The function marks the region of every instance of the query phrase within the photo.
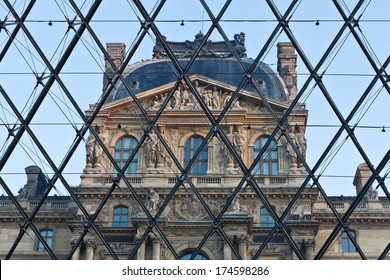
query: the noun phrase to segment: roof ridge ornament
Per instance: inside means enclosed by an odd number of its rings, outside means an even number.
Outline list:
[[[191,57],[197,51],[201,44],[205,36],[200,30],[195,36],[194,41],[187,40],[182,42],[167,41],[165,36],[162,37],[165,42],[172,52],[177,58],[187,58]],[[199,53],[198,57],[230,58],[234,56],[231,50],[228,45],[225,41],[220,41],[214,42],[210,40],[207,40]],[[247,58],[245,43],[245,35],[244,31],[234,35],[234,40],[231,40],[230,43],[237,54],[241,58]],[[166,58],[167,54],[160,39],[156,38],[156,43],[153,49],[153,59],[159,59]]]

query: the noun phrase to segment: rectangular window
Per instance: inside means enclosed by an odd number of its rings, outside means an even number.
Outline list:
[[[40,232],[40,233],[42,237],[45,241],[49,247],[50,248],[52,248],[53,236],[53,231],[51,230],[44,230]],[[42,242],[40,240],[38,243],[37,251],[42,252],[44,252],[46,250]]]
[[[343,252],[346,253],[356,253],[357,251],[355,246],[354,245],[346,232],[343,232],[342,235],[342,244]],[[355,239],[356,239],[356,234],[354,231],[350,231],[351,236]]]

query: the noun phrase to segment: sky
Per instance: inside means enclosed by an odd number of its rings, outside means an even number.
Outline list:
[[[343,117],[346,118],[374,77],[375,72],[351,31],[346,29],[328,58],[317,73],[322,74],[325,87]],[[36,77],[44,73],[42,83],[46,83],[48,71],[26,32],[20,31],[0,63],[0,84],[11,98],[20,112],[25,117],[42,89],[42,85],[37,83]],[[57,166],[61,164],[76,136],[75,130],[81,128],[83,122],[59,85],[55,83],[34,117],[30,126]],[[333,2],[328,0],[301,0],[291,14],[289,27],[307,59],[314,68],[344,23]],[[101,98],[103,84],[104,58],[91,34],[86,31],[59,75],[83,111]],[[25,26],[52,65],[56,65],[74,34],[65,19],[74,19],[75,13],[68,1],[47,1],[37,0],[26,20]],[[349,124],[355,127],[355,135],[373,165],[377,166],[389,149],[390,133],[389,92],[378,81]],[[236,33],[245,32],[248,57],[255,58],[277,25],[275,17],[266,1],[247,0],[243,1],[232,1],[222,18],[220,25],[231,41]],[[142,16],[132,1],[102,1],[90,24],[102,44],[113,42],[126,43],[127,50],[131,49],[139,33]],[[319,88],[312,81],[303,94],[299,102],[305,102],[309,113],[306,135],[308,145],[307,160],[309,167],[313,167],[339,128],[341,123]],[[157,17],[155,22],[160,31],[170,41],[192,40],[199,31],[206,33],[212,25],[209,16],[199,1],[167,0]],[[356,168],[364,159],[344,131],[332,151],[317,171],[321,176],[320,182],[329,195],[355,195],[355,189],[352,183]],[[390,53],[390,47],[385,38],[390,26],[390,1],[365,1],[356,14],[359,22],[355,29],[364,46],[368,48],[376,68],[380,68]],[[53,172],[26,132],[1,171],[1,176],[15,193],[26,183],[24,168],[30,165],[38,165],[50,178]],[[9,133],[18,121],[2,94],[0,100],[0,157],[2,157],[12,138]],[[82,142],[62,173],[71,186],[77,186],[80,182],[80,174],[85,166],[85,146]],[[2,51],[15,27],[14,18],[9,12],[5,2],[0,0],[0,20],[5,22],[5,28],[0,30],[0,51]],[[130,64],[151,58],[156,35],[150,30],[131,59]],[[276,46],[277,42],[285,42],[290,40],[285,32],[280,32],[261,60],[275,69],[277,61]],[[297,66],[299,90],[310,76],[308,68],[299,55]],[[225,0],[206,1],[214,15],[218,14]],[[337,1],[348,16],[358,1]],[[11,1],[20,17],[29,3],[24,0]],[[93,1],[75,1],[85,16]],[[291,1],[273,1],[282,15]],[[152,11],[158,1],[142,1],[147,11]],[[216,28],[209,38],[213,41],[224,40]],[[380,176],[385,176],[390,168],[388,163]],[[74,28],[80,27],[75,21]]]

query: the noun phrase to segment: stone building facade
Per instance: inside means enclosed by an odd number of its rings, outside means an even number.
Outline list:
[[[153,50],[153,59],[138,62],[126,68],[123,79],[115,87],[93,123],[94,132],[86,139],[86,163],[79,186],[72,187],[73,194],[93,219],[96,228],[86,226],[83,212],[71,197],[47,197],[34,222],[35,229],[29,228],[28,233],[17,245],[13,245],[20,231],[14,203],[8,197],[1,197],[0,257],[5,258],[11,249],[15,258],[37,259],[50,257],[47,246],[60,258],[85,259],[112,259],[111,249],[119,259],[163,259],[188,258],[192,255],[197,259],[313,259],[337,224],[338,219],[316,187],[302,186],[308,176],[304,161],[307,147],[305,134],[308,112],[303,103],[297,103],[286,120],[287,131],[281,130],[273,135],[277,119],[282,118],[297,94],[296,53],[291,43],[279,43],[277,71],[260,61],[253,73],[254,84],[248,84],[236,95],[235,91],[243,78],[241,66],[249,68],[254,60],[246,58],[245,33],[240,33],[229,43],[207,41],[188,71],[190,85],[183,80],[177,85],[177,73],[168,59],[164,46],[158,40]],[[360,259],[352,237],[369,258],[377,258],[389,241],[390,203],[379,197],[372,188],[351,221],[349,234],[343,231],[325,254],[324,259]],[[48,184],[38,167],[27,167],[28,181],[16,198],[27,213],[33,211]],[[200,32],[194,40],[182,43],[166,41],[184,69],[204,38]],[[112,63],[118,67],[122,64],[126,52],[124,43],[106,44]],[[354,197],[329,197],[341,217],[353,201]],[[370,174],[366,166],[360,165],[357,170],[354,182],[358,194]],[[108,86],[116,72],[108,60],[103,85]],[[205,241],[216,217],[220,223]],[[285,227],[278,229],[271,208]],[[225,114],[215,127],[209,118],[220,119],[221,113]],[[149,231],[153,218],[159,227]],[[241,65],[233,55],[232,48],[241,60]],[[91,105],[86,115],[92,114],[95,105]],[[149,127],[157,115],[154,128]],[[128,92],[136,93],[135,101]],[[255,186],[241,182],[252,181]],[[248,179],[247,168],[252,177]],[[259,163],[252,164],[257,157]],[[224,134],[216,133],[219,128]],[[199,95],[193,95],[194,88]],[[294,196],[301,189],[301,195]],[[201,110],[206,106],[210,111]]]

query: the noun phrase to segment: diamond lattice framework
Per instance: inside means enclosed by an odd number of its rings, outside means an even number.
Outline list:
[[[0,258],[105,259],[294,259],[389,258],[389,234],[382,229],[389,224],[390,194],[385,183],[390,169],[385,105],[390,91],[387,70],[390,58],[373,36],[371,24],[384,27],[389,21],[369,18],[374,13],[385,9],[387,4],[361,0],[349,6],[343,1],[326,1],[325,15],[316,13],[309,1],[269,1],[248,3],[243,7],[228,0],[220,6],[209,1],[192,1],[191,8],[177,19],[175,1],[122,1],[110,5],[102,1],[79,4],[74,1],[57,1],[46,7],[39,1],[4,1],[1,5],[0,37],[1,97],[1,137],[0,182],[4,195],[0,197],[1,235],[10,241],[1,247]],[[171,41],[167,37],[191,31],[203,26],[192,41],[187,38]],[[130,33],[131,40],[125,43],[109,43],[115,37],[128,39]],[[193,11],[202,14],[202,20],[194,20]],[[352,180],[357,192],[347,192]],[[376,146],[372,144],[372,135],[378,131]],[[48,8],[53,11],[51,19],[43,12]],[[153,58],[145,60],[147,47]],[[276,61],[277,68],[265,61]]]

